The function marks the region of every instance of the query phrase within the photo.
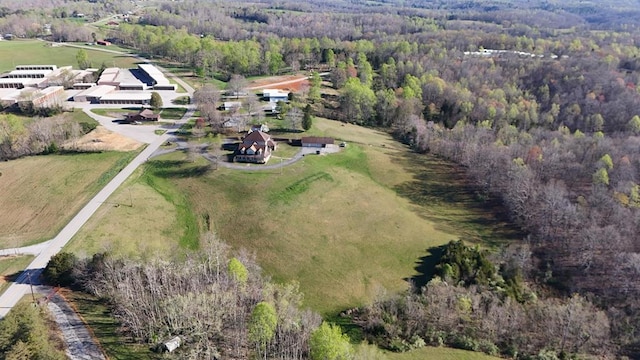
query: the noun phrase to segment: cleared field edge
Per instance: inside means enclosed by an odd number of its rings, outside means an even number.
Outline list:
[[[61,220],[61,224],[54,229],[53,233],[57,235],[71,219],[76,216],[79,212],[87,203],[91,199],[123,169],[141,152],[143,151],[146,146],[145,145],[135,151],[124,152],[122,157],[119,158],[114,165],[100,176],[94,185],[90,186],[91,191],[85,196],[85,200],[71,213],[66,217]],[[38,243],[49,239],[45,237],[46,238],[34,243]]]
[[[204,220],[199,218],[189,205],[186,197],[166,180],[153,174],[162,170],[155,160],[151,160],[135,171],[118,190],[116,190],[64,248],[81,256],[91,256],[94,252],[111,251],[118,256],[132,256],[138,258],[147,258],[153,256],[167,256],[179,252],[198,248],[200,229]],[[171,153],[164,156],[172,159],[182,154]]]
[[[33,245],[49,240],[57,235],[66,225],[87,203],[95,195],[124,168],[136,156],[142,151],[144,147],[135,151],[123,152],[107,152],[113,154],[121,154],[107,170],[98,175],[95,181],[91,183],[82,185],[86,192],[80,192],[77,197],[72,200],[77,202],[70,208],[65,208],[68,212],[57,217],[54,225],[44,231],[38,230],[34,233],[34,237],[21,239],[19,242],[8,247],[17,247]],[[62,155],[65,156],[78,156],[76,155]],[[57,155],[44,155],[47,156],[59,156]],[[65,174],[67,177],[69,174]]]

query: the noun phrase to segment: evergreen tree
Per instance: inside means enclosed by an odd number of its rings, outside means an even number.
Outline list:
[[[302,122],[302,126],[305,131],[310,130],[312,126],[313,121],[313,117],[311,113],[312,111],[311,105],[307,104],[303,111],[304,113]]]

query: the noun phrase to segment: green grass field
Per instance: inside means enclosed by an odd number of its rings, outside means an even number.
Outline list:
[[[161,119],[168,120],[179,120],[183,117],[186,112],[187,108],[182,108],[166,107],[168,108],[163,108],[160,114]]]
[[[10,71],[14,69],[16,65],[37,64],[51,64],[61,66],[66,66],[70,65],[77,69],[77,65],[76,55],[79,49],[65,46],[59,46],[53,47],[45,42],[33,40],[0,41],[0,72]],[[86,49],[89,59],[94,67],[99,67],[103,62],[108,66],[113,66],[125,68],[135,67],[137,61],[132,57],[99,51]]]
[[[0,248],[20,247],[52,238],[86,202],[90,197],[98,191],[129,162],[136,153],[106,152],[101,153],[35,156],[0,163],[0,169],[2,185],[0,189],[0,208],[3,212],[0,222]]]
[[[89,256],[97,252],[108,251],[122,256],[143,257],[158,255],[163,256],[174,253],[181,247],[192,248],[197,247],[198,235],[197,222],[189,208],[183,195],[165,179],[152,176],[151,172],[139,169],[124,185],[119,188],[76,235],[65,248],[82,256]]]
[[[325,156],[307,156],[302,161],[282,169],[263,171],[211,170],[203,158],[191,164],[181,152],[154,159],[145,166],[145,174],[131,186],[135,208],[113,207],[93,220],[101,231],[83,230],[84,238],[72,244],[73,251],[87,254],[110,247],[132,253],[147,249],[173,251],[178,244],[192,244],[198,233],[192,227],[181,233],[190,218],[198,223],[199,229],[211,228],[236,249],[244,248],[254,253],[267,274],[279,281],[299,281],[305,296],[305,304],[326,315],[368,302],[383,288],[394,293],[407,288],[407,279],[420,275],[431,259],[429,249],[461,237],[477,242],[500,242],[514,235],[501,220],[485,209],[465,182],[459,169],[433,157],[413,154],[382,132],[317,118],[313,134],[333,136],[350,143],[341,153]],[[127,192],[120,192],[112,202],[127,202]],[[137,207],[164,209],[149,215]],[[170,212],[174,202],[174,211],[183,211],[181,216]],[[131,232],[122,230],[131,227]]]
[[[410,360],[421,359],[428,360],[426,359],[441,360],[498,360],[500,358],[487,355],[482,353],[462,350],[443,347],[425,347],[419,349],[403,353],[386,353],[387,360]]]
[[[135,112],[135,110],[128,109],[106,108],[93,108],[89,110],[96,114],[103,116],[107,116],[117,118],[123,117],[124,115],[129,113],[131,112]]]
[[[414,154],[382,132],[318,118],[311,133],[318,135],[333,136],[349,144],[341,153],[324,156],[309,155],[297,163],[281,169],[261,171],[213,170],[202,157],[190,163],[184,153],[176,152],[153,159],[144,166],[117,191],[66,248],[84,257],[103,250],[140,258],[157,255],[165,256],[196,247],[199,233],[209,228],[236,249],[246,249],[255,254],[265,273],[280,282],[298,281],[305,296],[305,304],[332,320],[339,311],[370,302],[380,291],[398,292],[407,288],[409,279],[423,281],[432,260],[429,249],[460,237],[480,243],[502,242],[517,236],[499,217],[485,208],[465,181],[460,169],[434,157]],[[388,359],[495,359],[482,354],[451,349],[429,347],[402,354],[387,353]],[[105,324],[98,316],[94,321],[101,327]],[[113,335],[105,330],[108,343]]]

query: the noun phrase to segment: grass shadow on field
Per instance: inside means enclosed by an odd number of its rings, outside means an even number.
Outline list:
[[[153,174],[164,179],[175,178],[180,178],[199,177],[204,175],[211,170],[211,166],[209,164],[203,165],[196,165],[187,161],[179,160],[155,160],[150,163],[153,167]]]
[[[421,257],[416,263],[415,269],[418,274],[404,280],[406,280],[412,284],[415,289],[419,291],[423,287],[432,279],[435,274],[435,267],[440,261],[447,245],[443,245],[427,249],[428,255]]]
[[[436,157],[413,153],[406,156],[397,156],[393,161],[401,163],[406,171],[412,175],[413,180],[398,185],[393,188],[398,195],[407,199],[416,206],[415,211],[422,217],[435,223],[440,230],[460,229],[464,240],[482,243],[491,246],[497,245],[506,239],[522,237],[521,231],[509,221],[506,210],[499,199],[484,194],[482,190],[471,184],[463,168]]]

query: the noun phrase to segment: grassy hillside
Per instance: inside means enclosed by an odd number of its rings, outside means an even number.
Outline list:
[[[177,251],[180,245],[189,248],[196,247],[198,237],[196,223],[183,195],[165,179],[152,176],[151,173],[139,169],[124,185],[120,187],[74,237],[67,246],[68,250],[85,257],[98,252],[109,251],[117,255],[143,257],[158,255],[167,256]]]
[[[426,347],[404,353],[387,353],[386,356],[387,360],[403,360],[426,359],[451,360],[498,360],[500,358],[487,355],[482,353],[462,350],[442,347]]]
[[[86,202],[89,198],[106,184],[130,159],[135,153],[107,152],[103,153],[35,156],[0,163],[0,205],[3,215],[0,219],[0,248],[18,247],[52,238]]]
[[[413,154],[386,134],[369,129],[318,119],[312,132],[319,135],[331,135],[350,142],[341,153],[324,156],[311,155],[288,167],[265,171],[211,170],[204,159],[188,163],[184,154],[175,153],[152,160],[144,167],[144,174],[114,196],[112,203],[129,203],[129,188],[133,198],[134,208],[106,206],[81,232],[71,246],[72,251],[87,254],[109,248],[127,254],[172,253],[180,243],[184,247],[193,247],[198,234],[192,223],[198,222],[200,231],[209,228],[234,247],[255,253],[265,272],[279,281],[299,281],[307,305],[327,315],[368,302],[381,290],[400,291],[407,287],[407,279],[417,276],[433,258],[428,250],[460,237],[479,241],[501,241],[514,234],[476,199],[474,193],[465,183],[459,170],[433,157]]]
[[[16,65],[35,64],[51,64],[61,66],[65,66],[70,65],[77,69],[78,65],[76,59],[76,55],[79,49],[65,46],[59,46],[53,47],[45,42],[33,40],[0,41],[0,72],[10,71],[14,69]],[[94,50],[85,49],[89,59],[94,67],[99,67],[103,62],[108,66],[113,66],[125,68],[135,67],[136,60],[131,57]]]

